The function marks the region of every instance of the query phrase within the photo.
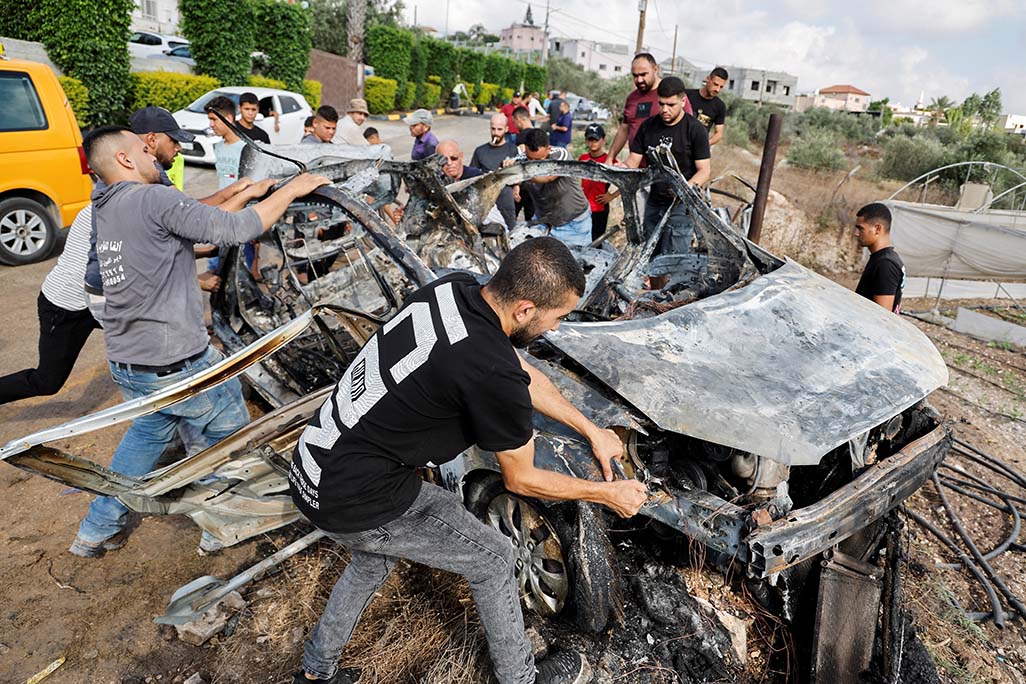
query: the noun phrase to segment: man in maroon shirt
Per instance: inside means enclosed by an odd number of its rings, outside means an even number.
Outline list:
[[[660,82],[658,63],[650,53],[639,53],[634,59],[631,66],[635,89],[628,95],[620,123],[609,150],[609,159],[611,164],[615,162],[620,151],[632,141],[640,125],[648,118],[659,115],[659,99],[656,91]],[[685,114],[693,114],[690,104],[685,97]]]

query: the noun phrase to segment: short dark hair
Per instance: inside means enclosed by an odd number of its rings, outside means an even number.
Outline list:
[[[240,95],[239,100],[239,105],[246,104],[255,104],[259,105],[259,100],[255,94],[251,92],[245,92]]]
[[[669,97],[679,95],[683,96],[686,89],[684,82],[678,77],[671,76],[661,79],[656,93],[660,97]]]
[[[560,240],[550,237],[538,237],[524,241],[510,251],[502,261],[498,270],[488,283],[487,288],[501,304],[510,305],[522,300],[529,300],[542,309],[553,309],[563,304],[568,293],[573,292],[579,297],[584,294],[586,280],[583,270],[567,247]]]
[[[647,52],[643,52],[635,55],[632,61],[636,61],[640,59],[643,59],[649,62],[653,67],[657,67],[658,63],[652,54]]]
[[[229,98],[225,96],[217,96],[210,100],[204,107],[204,112],[216,111],[222,114],[225,118],[234,119],[237,112],[235,103]]]
[[[363,135],[364,139],[368,139],[373,136],[379,136],[378,130],[374,127],[369,127],[364,130]]]
[[[888,207],[883,203],[875,202],[864,206],[857,212],[856,217],[864,220],[868,222],[880,222],[888,232],[890,231],[892,219],[891,213]]]
[[[541,148],[549,145],[549,134],[541,128],[531,128],[524,131],[522,140],[524,145],[533,151],[537,151]]]
[[[337,111],[335,108],[329,105],[321,105],[316,111],[316,117],[331,122],[338,122],[339,118]]]
[[[128,128],[123,126],[109,125],[96,128],[85,136],[83,143],[83,150],[90,168],[102,179],[106,180],[105,176],[109,166],[109,152],[124,132],[135,134]]]
[[[516,118],[530,117],[529,110],[525,107],[519,106],[512,110],[511,117]]]
[[[719,78],[724,80],[728,80],[729,76],[727,70],[722,67],[717,66],[710,72],[710,76]]]
[[[309,116],[305,119],[304,123],[304,127],[311,127],[313,124],[314,118],[313,116]]]

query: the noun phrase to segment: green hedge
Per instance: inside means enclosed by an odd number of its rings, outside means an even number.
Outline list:
[[[131,74],[132,86],[129,101],[131,111],[150,105],[159,106],[173,112],[184,108],[204,94],[220,86],[217,80],[209,76],[202,76],[169,72],[136,72]]]
[[[427,60],[426,72],[429,76],[433,75],[439,77],[439,83],[443,92],[450,93],[456,82],[457,70],[457,54],[456,49],[450,42],[431,39],[423,39]]]
[[[322,96],[322,84],[318,81],[304,79],[302,82],[302,88],[298,91],[288,86],[284,81],[254,74],[249,76],[247,79],[246,85],[253,87],[268,88],[287,90],[301,93],[313,109],[320,107]]]
[[[365,56],[367,63],[373,66],[377,77],[394,80],[398,83],[410,80],[411,53],[413,48],[413,36],[411,32],[383,25],[370,27],[367,33]]]
[[[508,68],[511,61],[499,54],[488,54],[484,61],[483,74],[482,78],[483,82],[495,84],[503,84],[505,79]]]
[[[416,84],[412,82],[408,82],[403,85],[401,90],[397,89],[398,91],[395,104],[397,109],[402,110],[408,110],[413,108],[418,99],[418,92],[423,98],[423,88],[424,84]]]
[[[80,128],[84,128],[88,123],[89,94],[87,89],[82,82],[74,78],[66,76],[60,76],[59,80],[71,107],[75,115],[77,123]]]
[[[384,114],[390,112],[396,99],[397,83],[395,79],[387,79],[376,76],[371,76],[366,79],[364,90],[364,95],[367,102],[369,111],[373,114]]]
[[[292,4],[275,0],[250,0],[253,8],[256,48],[265,54],[267,63],[265,75],[285,82],[290,90],[297,92],[301,90],[304,76],[309,66],[309,55],[311,47],[310,13],[299,4]],[[232,32],[224,37],[229,41],[234,39],[234,25]],[[224,3],[234,7],[242,3]]]
[[[507,67],[504,79],[501,83],[505,87],[515,91],[521,89],[524,76],[524,67],[526,66],[523,62],[511,60],[507,60]]]
[[[227,2],[223,0],[180,0],[179,5],[181,34],[191,42],[191,52],[196,62],[196,72],[211,76],[226,86],[240,86],[246,83],[251,70],[251,54],[255,48],[253,4],[246,2]]]
[[[458,48],[456,52],[457,62],[457,71],[462,80],[466,83],[473,84],[475,87],[483,79],[484,59],[483,54],[467,48]]]
[[[317,109],[321,105],[322,97],[322,83],[315,80],[304,79],[302,82],[302,89],[301,93],[313,109]]]
[[[65,74],[81,81],[89,93],[89,122],[95,125],[111,123],[125,118],[125,101],[130,85],[129,77],[130,63],[127,45],[131,13],[135,5],[134,0],[40,0],[32,17],[40,22],[38,36],[42,41],[50,58]],[[6,4],[0,13],[7,12]]]
[[[268,88],[286,90],[290,90],[284,81],[260,75],[254,74],[247,77],[246,85],[249,86],[259,88]]]
[[[547,79],[547,68],[542,66],[525,64],[524,79],[524,90],[527,92],[537,92],[540,94],[545,91]]]
[[[498,84],[482,82],[474,99],[475,104],[487,106],[491,104],[493,100],[497,96],[499,89]]]
[[[429,109],[433,109],[438,106],[441,98],[441,86],[433,83],[424,83],[424,95],[418,102],[418,106]]]
[[[840,147],[840,143],[836,134],[828,130],[815,129],[807,131],[794,139],[788,151],[787,159],[792,165],[800,167],[823,170],[840,170],[846,165],[846,158]]]
[[[504,87],[500,89],[500,98],[503,103],[511,102],[514,93],[514,89],[509,87]]]

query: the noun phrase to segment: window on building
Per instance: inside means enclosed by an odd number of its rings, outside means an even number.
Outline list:
[[[786,85],[784,86],[783,87],[783,92],[784,96],[789,96],[790,94],[790,86]]]
[[[583,50],[580,54],[581,59],[582,58],[586,57],[586,54]]]
[[[753,81],[751,85],[751,90],[757,92],[759,91],[760,86],[760,82],[758,81]]]
[[[614,72],[622,72],[622,67],[620,66],[614,66]]]
[[[766,92],[771,94],[775,92],[775,87],[776,89],[777,82],[769,79],[766,83]]]
[[[599,70],[602,71],[606,70],[606,64],[599,64]]]
[[[155,21],[157,20],[157,0],[141,0],[141,8],[142,18]]]
[[[728,90],[733,90],[734,88],[734,80],[732,79],[731,78],[728,82]]]

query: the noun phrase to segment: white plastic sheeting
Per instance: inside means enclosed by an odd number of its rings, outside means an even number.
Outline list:
[[[892,244],[903,260],[908,275],[954,279],[1010,281],[1026,280],[1026,213],[1009,211],[967,212],[944,206],[887,200],[886,204],[892,212]]]

